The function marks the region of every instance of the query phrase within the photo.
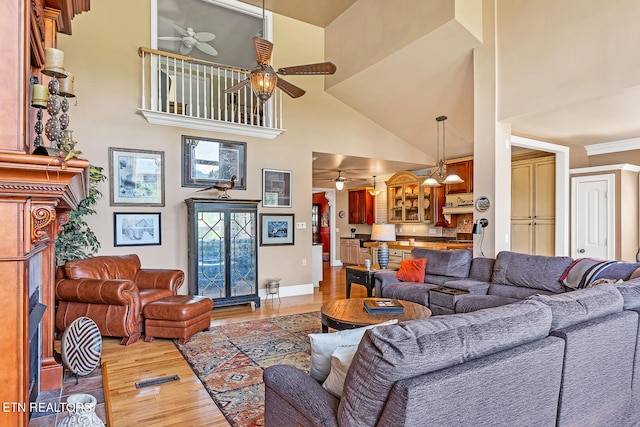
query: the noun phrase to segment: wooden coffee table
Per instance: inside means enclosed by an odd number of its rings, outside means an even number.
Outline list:
[[[396,318],[399,322],[426,318],[431,316],[431,310],[424,306],[416,303],[402,300],[398,300],[404,307],[404,313],[383,313],[369,314],[364,308],[364,301],[367,299],[383,299],[381,298],[352,298],[348,299],[342,299],[324,303],[321,308],[322,331],[327,333],[329,327],[338,330],[352,329],[356,328],[385,322]]]

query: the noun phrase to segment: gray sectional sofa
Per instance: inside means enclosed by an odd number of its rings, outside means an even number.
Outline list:
[[[560,279],[575,260],[569,257],[532,255],[506,251],[501,252],[494,258],[473,258],[471,250],[437,250],[422,248],[413,248],[412,258],[427,258],[424,282],[404,282],[397,279],[395,271],[384,271],[376,274],[375,295],[385,297],[406,300],[422,304],[429,307],[434,315],[470,312],[484,308],[495,307],[519,301],[535,294],[560,294],[572,289],[566,287]],[[615,280],[619,279],[626,280],[640,264],[620,263],[605,269],[600,277]]]
[[[266,427],[323,426],[435,426],[439,427],[454,426],[545,426],[574,427],[632,426],[640,424],[640,360],[638,331],[640,302],[640,278],[617,285],[606,284],[562,294],[535,295],[518,302],[472,312],[435,317],[373,328],[365,332],[346,374],[342,397],[334,397],[306,373],[291,366],[277,365],[264,369]]]

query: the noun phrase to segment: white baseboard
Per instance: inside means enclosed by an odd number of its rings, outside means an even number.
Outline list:
[[[285,297],[312,294],[314,293],[314,285],[311,283],[305,284],[286,286],[279,286],[279,294],[280,298]],[[259,295],[262,301],[268,297],[266,288],[261,288],[263,289],[259,289]]]

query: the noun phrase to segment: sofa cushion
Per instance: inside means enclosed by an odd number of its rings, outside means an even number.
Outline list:
[[[551,329],[556,330],[566,328],[572,325],[618,312],[622,311],[624,301],[622,296],[618,290],[612,285],[608,284],[604,284],[591,288],[578,290],[556,295],[536,295],[532,296],[527,300],[532,300],[539,301],[547,305],[551,308],[553,315],[553,319]]]
[[[463,278],[468,277],[472,259],[472,249],[444,250],[437,250],[419,247],[412,249],[411,253],[412,259],[425,258],[429,260],[426,266],[425,273],[427,274]]]
[[[323,388],[333,395],[339,398],[342,396],[345,378],[357,349],[358,345],[350,345],[346,346],[338,346],[331,355],[331,367],[330,372],[326,379],[322,385]]]
[[[430,284],[411,282],[402,282],[388,285],[382,289],[382,297],[409,301],[429,307],[429,290],[438,288],[438,286]]]
[[[136,275],[141,266],[140,261],[136,254],[120,256],[99,256],[91,258],[67,262],[64,266],[64,272],[67,278],[72,279],[83,279],[87,278],[108,280],[109,279],[122,279],[135,281]]]
[[[560,279],[563,274],[572,262],[572,258],[561,256],[546,256],[525,254],[508,251],[503,251],[497,254],[494,266],[491,282],[495,283],[550,291],[556,293],[563,292],[563,286]]]
[[[640,308],[640,279],[636,280],[630,280],[625,282],[617,283],[613,285],[621,294],[625,303],[623,307],[625,310],[636,309]]]
[[[396,274],[396,278],[403,281],[408,282],[419,282],[424,280],[425,273],[425,269],[427,262],[427,258],[421,258],[415,259],[402,260],[400,267]]]
[[[465,295],[457,300],[455,304],[455,313],[468,313],[487,308],[497,307],[521,301],[520,299],[494,295]]]
[[[358,345],[366,330],[377,326],[397,323],[396,319],[379,324],[376,324],[361,328],[351,329],[330,333],[323,333],[309,334],[311,351],[311,355],[310,376],[320,382],[325,381],[330,372],[331,364],[331,356],[337,347],[347,345]]]
[[[338,411],[338,425],[376,425],[393,385],[398,381],[446,368],[548,336],[551,320],[551,309],[538,301],[522,301],[517,303],[478,312],[435,317],[375,328],[366,332],[355,355],[345,381],[343,394]]]

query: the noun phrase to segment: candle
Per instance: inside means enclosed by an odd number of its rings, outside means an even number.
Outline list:
[[[44,69],[64,73],[64,52],[58,49],[52,48],[45,48],[45,60]]]
[[[60,85],[59,94],[63,96],[71,97],[75,97],[74,88],[74,75],[70,73],[67,73],[67,77],[60,80]]]
[[[47,103],[49,96],[49,91],[47,86],[39,84],[34,84],[33,87],[32,106],[38,108],[47,108]]]

